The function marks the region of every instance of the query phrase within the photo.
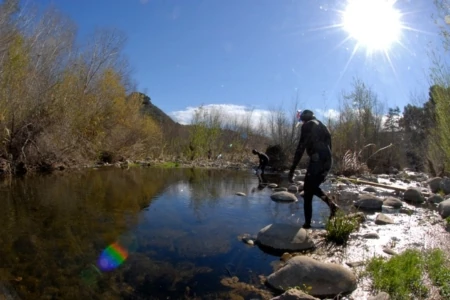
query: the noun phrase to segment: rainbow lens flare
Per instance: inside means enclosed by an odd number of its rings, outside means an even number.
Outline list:
[[[128,251],[121,246],[116,242],[107,247],[101,254],[98,261],[98,266],[100,270],[105,271],[110,271],[116,268],[124,262],[128,256]]]

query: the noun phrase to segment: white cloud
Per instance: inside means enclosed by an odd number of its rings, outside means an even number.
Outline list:
[[[251,121],[251,126],[255,128],[260,125],[260,121],[265,119],[271,114],[270,111],[266,110],[252,108],[241,105],[227,104],[210,104],[202,106],[204,110],[211,112],[219,112],[222,117],[223,123],[232,122],[241,122],[247,120]],[[169,114],[175,121],[183,125],[190,124],[193,116],[195,112],[199,107],[187,107],[186,109],[179,111],[174,111]]]
[[[326,118],[327,119],[336,120],[339,118],[340,112],[334,109],[323,110],[321,109],[316,109],[317,115],[319,115]]]

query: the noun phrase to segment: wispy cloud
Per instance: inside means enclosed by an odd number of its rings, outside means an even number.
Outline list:
[[[140,0],[140,3],[142,4],[146,4],[150,1],[148,0]]]
[[[269,110],[265,110],[248,107],[242,105],[226,104],[208,104],[201,107],[206,111],[212,113],[220,113],[223,122],[226,124],[229,122],[235,122],[239,123],[248,120],[251,126],[255,128],[260,125],[261,120],[266,120],[271,113]],[[187,107],[186,109],[178,111],[174,111],[169,114],[174,120],[181,124],[190,124],[193,116],[195,112],[200,107]]]

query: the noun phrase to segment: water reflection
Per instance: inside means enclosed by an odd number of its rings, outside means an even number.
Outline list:
[[[181,298],[187,296],[191,298],[213,299],[236,292],[243,298],[252,297],[256,291],[249,289],[236,291],[220,283],[224,276],[237,276],[241,282],[252,283],[261,288],[257,275],[269,275],[272,270],[270,263],[275,258],[239,241],[237,237],[244,233],[256,234],[262,227],[274,222],[299,223],[303,218],[303,203],[277,203],[270,200],[271,189],[261,187],[265,183],[249,172],[222,170],[134,168],[128,170],[116,169],[94,170],[57,176],[29,178],[18,180],[1,189],[2,198],[0,208],[3,215],[0,219],[0,281],[12,285],[23,299],[142,299]],[[122,261],[109,271],[102,270],[98,264],[101,253],[115,243],[123,247],[127,254]],[[316,200],[314,212],[319,214],[323,209],[320,202]],[[270,182],[283,182],[279,177],[267,178]],[[239,191],[246,193],[248,197],[239,197],[234,194]],[[258,192],[251,192],[256,186]]]

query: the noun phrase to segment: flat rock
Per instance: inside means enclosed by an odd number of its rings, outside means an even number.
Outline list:
[[[278,250],[293,251],[297,251],[306,250],[310,249],[315,248],[315,243],[309,236],[306,230],[301,227],[301,225],[275,223],[267,226],[260,230],[257,236],[257,242],[262,245],[271,248]]]
[[[293,194],[289,192],[283,191],[279,191],[281,192],[275,192],[270,196],[272,200],[276,201],[285,202],[294,202],[298,201],[297,197]]]

